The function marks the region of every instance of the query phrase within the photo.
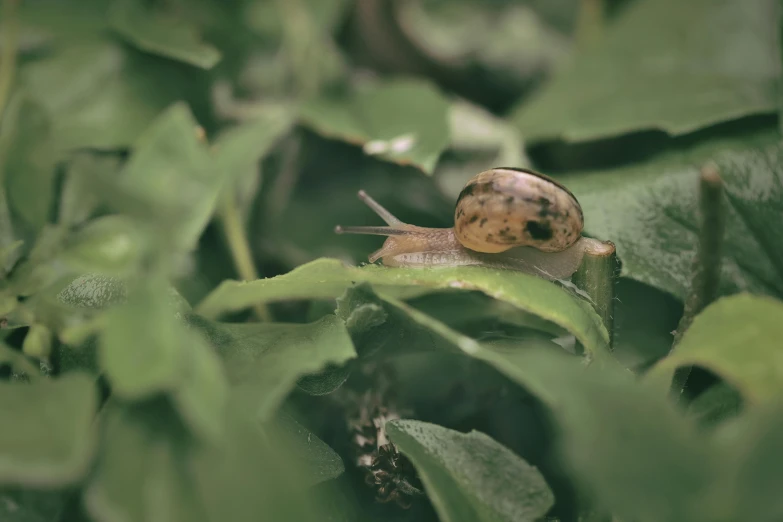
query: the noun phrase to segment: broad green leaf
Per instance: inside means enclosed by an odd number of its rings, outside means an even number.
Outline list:
[[[686,3],[676,0],[639,0],[628,6],[597,44],[572,57],[570,65],[553,79],[534,100],[522,103],[512,116],[528,140],[563,139],[569,141],[581,141],[609,137],[636,130],[659,129],[673,135],[685,134],[707,126],[748,115],[777,112],[778,77],[781,69],[780,50],[777,41],[779,30],[778,2],[774,0],[691,0]]]
[[[127,296],[127,289],[124,281],[116,277],[99,274],[86,274],[78,277],[60,291],[57,297],[59,301],[68,306],[91,309],[101,309],[125,301]]]
[[[200,506],[201,502],[188,477],[187,459],[191,443],[184,431],[172,420],[173,412],[165,408],[165,404],[155,403],[136,406],[122,406],[112,401],[104,407],[101,417],[102,430],[101,445],[96,467],[84,491],[84,505],[91,517],[100,522],[139,522],[157,518],[172,521],[207,521],[208,519]]]
[[[140,49],[187,63],[205,69],[210,69],[220,61],[221,55],[219,50],[199,38],[198,29],[190,20],[166,12],[162,9],[156,10],[151,5],[133,0],[114,0],[109,15],[111,27],[126,40]]]
[[[128,400],[142,400],[161,394],[169,396],[184,419],[194,432],[207,438],[216,438],[222,430],[222,412],[227,394],[227,386],[220,362],[202,336],[188,328],[174,313],[170,296],[166,296],[166,287],[151,281],[140,284],[130,295],[127,302],[108,311],[103,322],[100,338],[99,361],[117,397]]]
[[[561,433],[561,446],[569,468],[582,488],[619,519],[645,521],[676,521],[701,519],[708,493],[721,473],[721,460],[713,442],[704,438],[692,420],[685,418],[665,396],[637,381],[631,373],[616,364],[591,365],[586,368],[577,360],[552,350],[526,350],[517,352],[512,356],[518,367],[524,369],[527,383],[541,389],[549,399],[549,406]]]
[[[176,389],[186,358],[182,327],[174,320],[160,291],[150,282],[139,286],[128,298],[128,302],[108,310],[100,336],[100,362],[117,397],[129,400],[139,400]]]
[[[132,214],[139,218],[158,218],[154,225],[164,228],[167,238],[176,248],[188,250],[193,248],[210,218],[227,173],[216,171],[212,156],[204,143],[198,138],[199,126],[186,105],[179,103],[173,105],[151,124],[139,138],[135,145],[134,151],[116,181],[104,179],[103,184],[108,184],[108,189],[116,189],[109,197],[116,208]]]
[[[215,140],[213,148],[215,157],[216,168],[224,171],[226,176],[236,179],[257,168],[259,161],[266,156],[279,139],[291,129],[294,122],[292,115],[288,110],[277,107],[270,107],[253,119],[228,128],[220,133]]]
[[[290,132],[295,122],[293,112],[287,108],[274,105],[263,109],[253,119],[223,130],[215,140],[213,148],[215,167],[218,173],[227,178],[224,190],[233,190],[235,201],[244,223],[248,221],[262,185],[261,161],[285,135]]]
[[[156,401],[130,405],[110,401],[105,408],[101,419],[103,428],[102,445],[96,468],[84,492],[84,504],[89,514],[99,522],[141,522],[150,520],[219,522],[223,520],[242,522],[270,518],[274,520],[317,520],[303,491],[309,484],[301,480],[305,477],[314,478],[306,460],[292,450],[277,425],[262,425],[231,404],[226,408],[224,437],[209,444],[200,443],[187,435],[165,402]],[[326,453],[318,453],[322,459]]]
[[[778,520],[783,516],[783,502],[777,493],[783,485],[783,472],[777,464],[783,456],[783,411],[779,400],[772,404],[768,404],[726,426],[723,432],[719,432],[719,440],[728,454],[733,459],[722,476],[721,487],[712,500],[716,513],[723,515],[733,514],[733,519]]]
[[[301,444],[308,441],[311,445],[316,439],[305,435],[303,430],[291,440],[291,425],[279,419],[259,423],[256,417],[248,416],[241,397],[231,401],[227,410],[227,438],[215,450],[202,451],[195,455],[189,471],[201,495],[201,503],[211,522],[229,520],[239,522],[257,522],[261,520],[320,522],[326,518],[316,497],[311,494],[311,486],[321,479],[334,474],[336,469],[329,469],[320,477],[316,471],[328,456],[328,451],[321,452],[323,447],[311,452],[303,451]],[[312,456],[317,459],[308,462]]]
[[[39,104],[22,96],[15,98],[9,106],[8,113],[4,116],[10,120],[3,124],[3,134],[10,132],[10,136],[4,135],[0,143],[0,165],[11,210],[18,216],[34,231],[40,230],[49,220],[51,216],[54,193],[55,160],[50,139],[50,125],[49,116]]]
[[[449,144],[449,103],[444,96],[428,83],[418,80],[395,80],[359,89],[348,98],[322,97],[305,103],[301,108],[300,117],[303,123],[320,134],[363,146],[365,153],[402,165],[413,165],[431,175],[442,152]]]
[[[513,337],[479,341],[455,331],[443,323],[395,298],[386,295],[376,296],[365,286],[352,289],[347,294],[355,311],[368,304],[376,304],[382,307],[386,318],[383,323],[367,331],[356,342],[359,353],[371,353],[383,349],[394,350],[396,354],[424,351],[441,351],[449,353],[458,353],[484,361],[526,389],[545,404],[557,409],[559,399],[545,382],[540,380],[525,364],[523,356],[527,351],[536,350],[563,352],[563,347],[553,341],[551,334],[530,330],[521,335]],[[600,366],[612,361],[605,349],[589,352],[585,358],[579,358],[584,363],[591,363]],[[348,299],[343,298],[343,317],[348,306],[344,304]]]
[[[353,346],[343,323],[333,315],[328,315],[315,322],[306,324],[264,323],[240,324],[211,322],[196,316],[190,316],[190,324],[204,334],[222,359],[228,379],[237,394],[243,395],[251,405],[252,411],[262,419],[269,418],[295,386],[299,377],[321,370],[329,363],[342,364],[356,356]]]
[[[131,274],[138,266],[140,259],[148,248],[147,239],[136,223],[130,218],[120,215],[111,215],[98,218],[87,223],[80,229],[70,236],[64,251],[61,255],[61,259],[76,271],[99,273],[121,277]]]
[[[613,354],[625,367],[637,370],[645,369],[659,359],[669,354],[673,340],[673,333],[677,327],[682,315],[682,306],[669,294],[652,287],[630,279],[620,278],[615,286],[616,298],[614,305],[614,324],[615,334],[613,346]]]
[[[554,503],[554,496],[539,471],[510,450],[483,433],[474,431],[464,434],[432,424],[413,420],[397,420],[386,423],[387,435],[413,463],[425,487],[429,499],[433,504],[443,522],[471,521],[514,522],[536,521],[543,517]]]
[[[99,40],[92,37],[70,39],[39,60],[32,61],[20,67],[19,76],[22,89],[45,106],[52,118],[54,144],[59,152],[82,147],[104,149],[129,147],[156,116],[175,100],[181,98],[191,86],[181,78],[165,74],[160,65],[130,54],[117,43],[106,40]]]
[[[609,170],[579,173],[558,178],[579,197],[585,216],[585,228],[590,235],[614,242],[622,265],[622,274],[670,293],[682,300],[688,293],[700,222],[698,211],[699,168],[708,161],[715,161],[725,187],[726,224],[721,292],[725,294],[741,291],[783,296],[783,167],[783,149],[778,136],[766,132],[741,138],[717,138],[691,148],[662,153],[636,165]]]
[[[100,202],[99,196],[90,187],[90,180],[97,177],[110,178],[115,177],[121,168],[121,160],[119,155],[95,154],[81,150],[71,155],[71,160],[68,165],[60,195],[58,223],[67,226],[79,225],[91,217],[96,210]]]
[[[171,393],[172,400],[178,411],[194,433],[201,435],[207,439],[215,439],[222,435],[224,428],[222,414],[227,399],[229,387],[220,360],[205,339],[195,332],[186,330],[181,333],[179,342],[186,348],[180,379],[177,387]]]
[[[51,380],[39,380],[30,384],[17,382],[0,382],[0,416],[3,420],[3,428],[0,432],[0,484],[33,487],[50,487],[76,483],[88,472],[93,453],[95,438],[93,422],[98,403],[98,394],[93,378],[83,373],[73,373]]]
[[[311,395],[326,395],[334,391],[344,384],[351,375],[352,365],[348,363],[344,365],[327,364],[324,370],[308,374],[298,379],[296,384],[299,389]]]
[[[400,5],[397,10],[399,21],[405,33],[416,45],[438,61],[449,65],[462,64],[478,69],[497,83],[502,82],[521,90],[527,83],[561,63],[569,51],[569,43],[564,34],[558,34],[544,23],[531,6],[514,2],[498,2],[492,3],[458,0],[449,2],[419,2]]]
[[[433,289],[456,288],[479,291],[557,324],[572,333],[590,354],[603,350],[607,342],[607,334],[599,318],[586,302],[581,301],[553,283],[522,273],[473,267],[430,269],[402,269],[371,265],[360,268],[350,267],[334,259],[319,259],[277,277],[249,282],[225,281],[196,307],[197,313],[211,318],[227,312],[241,310],[253,304],[283,300],[336,298],[347,288],[358,282],[369,282],[379,293],[410,297]]]
[[[307,485],[314,485],[340,476],[345,470],[343,462],[339,455],[325,443],[292,417],[282,414],[276,421],[281,433],[301,459],[306,470],[305,474],[307,481]]]
[[[740,294],[719,299],[697,316],[674,351],[655,366],[646,377],[666,386],[677,367],[695,365],[706,369],[720,377],[739,392],[748,406],[756,406],[761,403],[778,400],[783,390],[783,354],[780,349],[780,340],[783,336],[783,302],[767,297]]]

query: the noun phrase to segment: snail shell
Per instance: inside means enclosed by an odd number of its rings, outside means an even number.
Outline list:
[[[457,199],[455,211],[454,226],[456,237],[464,247],[478,252],[491,253],[503,252],[517,246],[530,246],[544,252],[558,252],[567,249],[580,238],[584,225],[584,216],[580,205],[574,195],[563,185],[548,177],[528,170],[509,168],[496,168],[480,173],[469,180]]]

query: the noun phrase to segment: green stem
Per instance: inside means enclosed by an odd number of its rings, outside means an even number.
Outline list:
[[[15,73],[19,26],[17,15],[18,0],[4,0],[2,7],[3,18],[5,22],[3,29],[4,38],[0,58],[0,121],[2,121],[3,112],[9,97]]]
[[[614,313],[615,289],[617,266],[616,249],[613,243],[607,241],[592,243],[585,252],[584,256],[579,268],[572,278],[572,282],[579,288],[588,294],[592,300],[595,309],[607,330],[609,337],[609,347],[613,347]]]
[[[229,188],[223,198],[220,219],[236,270],[242,280],[249,281],[260,279],[254,264],[251,251],[237,207],[232,186]],[[268,308],[262,304],[257,304],[253,308],[256,315],[260,320],[268,322],[272,320],[271,314]]]
[[[717,297],[719,287],[725,222],[725,207],[723,199],[723,184],[716,165],[711,163],[704,166],[701,171],[699,197],[700,201],[701,223],[698,248],[695,258],[690,290],[685,302],[683,315],[675,332],[672,348],[674,350],[697,315]],[[683,367],[676,371],[673,379],[671,391],[679,400],[685,390],[691,367]]]

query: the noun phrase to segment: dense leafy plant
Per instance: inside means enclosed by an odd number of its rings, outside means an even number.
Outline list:
[[[783,151],[780,133],[781,16],[776,0],[411,0],[0,0],[0,521],[398,520],[485,521],[564,520],[681,521],[780,520],[783,446]],[[410,224],[451,227],[453,201],[467,179],[486,167],[535,167],[558,178],[579,196],[588,235],[615,243],[620,266],[602,303],[573,283],[478,267],[407,269],[364,264],[378,238],[334,236],[334,226],[376,220],[355,198],[363,187]]]

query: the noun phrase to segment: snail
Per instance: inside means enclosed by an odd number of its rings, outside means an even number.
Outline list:
[[[547,176],[530,170],[517,168],[494,168],[478,174],[468,181],[457,198],[453,228],[425,228],[402,222],[363,191],[358,191],[359,198],[386,222],[388,226],[337,226],[334,231],[339,234],[369,234],[389,236],[382,247],[368,257],[371,263],[381,259],[385,266],[419,268],[475,265],[493,268],[517,270],[552,280],[567,280],[578,268],[587,249],[602,251],[605,247],[601,241],[582,236],[584,217],[579,201],[565,186]]]

